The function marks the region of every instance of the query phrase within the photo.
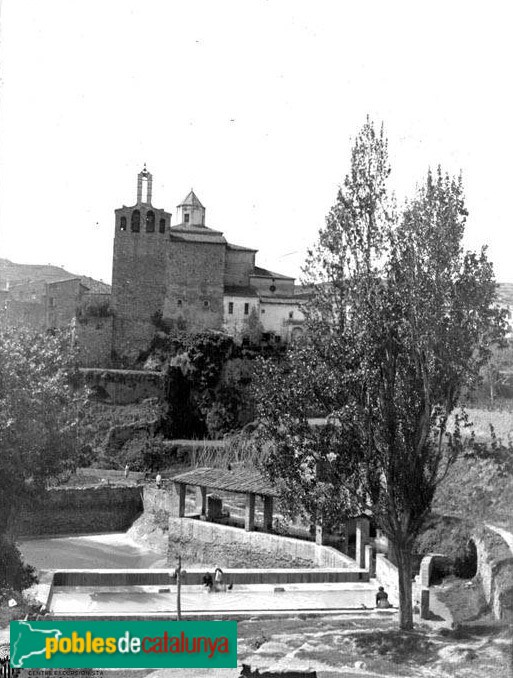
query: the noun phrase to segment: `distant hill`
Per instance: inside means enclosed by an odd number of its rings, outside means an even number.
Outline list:
[[[11,285],[24,282],[34,282],[38,281],[51,282],[71,278],[81,278],[82,283],[93,293],[110,293],[111,287],[107,284],[87,276],[83,276],[71,273],[60,267],[50,265],[28,264],[18,264],[5,259],[0,258],[0,289],[5,289],[7,281]]]

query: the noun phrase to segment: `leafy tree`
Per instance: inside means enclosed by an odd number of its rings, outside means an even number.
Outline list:
[[[253,307],[244,323],[241,335],[242,339],[247,339],[247,340],[251,346],[259,346],[263,331],[263,326],[260,320],[257,309]]]
[[[305,268],[308,283],[314,285],[314,294],[306,309],[307,341],[292,347],[285,364],[261,363],[255,386],[261,425],[259,432],[262,446],[267,446],[266,472],[279,486],[290,513],[298,511],[329,526],[349,514],[369,510],[390,540],[399,572],[400,627],[412,628],[411,563],[413,545],[428,514],[435,490],[462,448],[461,428],[466,422],[465,412],[459,411],[448,424],[463,388],[474,382],[493,342],[500,341],[504,331],[504,316],[494,305],[496,286],[485,252],[464,252],[461,243],[466,217],[461,180],[438,173],[429,176],[399,216],[386,187],[390,171],[385,136],[368,119],[353,145],[351,168]],[[320,408],[329,416],[326,427],[309,426],[309,413]]]
[[[32,497],[40,495],[50,482],[74,467],[74,456],[77,449],[77,426],[84,392],[77,388],[75,357],[71,334],[65,331],[56,331],[51,334],[14,330],[0,332],[0,476],[2,480],[2,491],[0,495],[0,534],[5,548],[15,534],[15,519],[18,512]],[[17,574],[13,582],[8,581],[15,571],[7,566],[0,573],[0,584],[17,584],[21,580]],[[1,561],[7,564],[17,557],[16,553]]]

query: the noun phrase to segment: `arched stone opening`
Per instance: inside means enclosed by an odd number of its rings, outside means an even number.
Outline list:
[[[131,218],[131,228],[132,232],[139,232],[140,230],[140,211],[135,209],[132,213]]]
[[[149,233],[153,233],[155,230],[155,213],[151,210],[147,212],[146,219],[146,232]]]
[[[476,575],[478,562],[477,551],[476,545],[472,539],[469,539],[465,547],[456,557],[454,563],[454,573],[457,577],[465,579],[471,579]]]

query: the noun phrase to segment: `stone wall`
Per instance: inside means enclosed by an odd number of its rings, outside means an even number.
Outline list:
[[[169,246],[166,279],[166,298],[163,310],[164,319],[184,322],[188,331],[195,332],[210,329],[221,329],[223,322],[223,304],[225,257],[225,244],[218,242],[196,242],[173,240]]]
[[[245,249],[228,245],[226,249],[225,276],[225,285],[230,286],[234,286],[245,287],[249,285],[249,275],[253,272],[255,265],[255,257],[256,251],[249,249]]]
[[[113,350],[117,356],[132,359],[137,357],[140,352],[147,349],[156,329],[152,319],[155,314],[162,311],[165,295],[166,248],[169,244],[166,233],[160,233],[158,225],[161,217],[169,221],[169,214],[152,207],[156,217],[156,231],[151,233],[145,232],[145,223],[148,206],[137,205],[141,216],[140,232],[131,232],[131,219],[132,209],[124,208],[116,211],[116,224],[113,259],[112,294],[112,306],[114,314],[113,335]],[[121,230],[120,220],[123,216],[127,221],[127,230]]]
[[[91,487],[89,488],[59,488],[49,490],[27,509],[22,511],[16,526],[18,537],[33,537],[46,535],[75,534],[126,531],[142,510],[142,496],[140,487]]]
[[[101,469],[97,467],[86,467],[80,468],[80,467],[76,469],[76,477],[89,477],[93,476],[99,478],[104,478],[108,480],[125,480],[125,470],[105,469]],[[142,481],[146,478],[147,474],[146,472],[129,471],[128,480],[134,482],[138,482]]]
[[[98,367],[107,368],[111,364],[113,321],[112,315],[111,317],[86,318],[81,320],[76,323],[76,338],[79,352],[80,364],[86,367]]]
[[[160,372],[133,370],[125,370],[82,368],[81,372],[87,385],[91,388],[99,390],[104,397],[114,404],[122,404],[135,403],[147,398],[154,397],[160,398],[164,396],[165,380],[165,375]]]
[[[252,312],[255,311],[259,320],[260,310],[259,299],[254,295],[243,296],[239,294],[230,294],[226,293],[224,296],[224,322],[223,329],[238,340],[241,336],[248,328],[248,321]],[[244,313],[247,305],[248,313]]]
[[[260,308],[260,320],[262,324],[264,333],[271,332],[281,337],[282,342],[286,342],[290,341],[291,337],[292,328],[297,326],[304,321],[304,315],[299,306],[298,301],[291,299],[267,298],[262,298]]]
[[[329,547],[319,546],[312,542],[260,532],[247,532],[241,529],[193,519],[171,517],[169,521],[169,563],[175,562],[177,554],[181,554],[183,558],[195,564],[215,565],[220,567],[287,568],[334,568],[343,569],[356,567],[355,561]],[[162,504],[168,510],[172,510],[169,505]]]
[[[294,284],[294,278],[291,278],[279,275],[275,277],[269,272],[264,274],[257,272],[250,275],[250,285],[265,295],[269,296],[269,293],[279,295],[287,295],[294,296],[295,291]],[[275,287],[273,291],[269,290],[271,286]]]
[[[513,555],[504,539],[498,534],[488,528],[484,528],[480,531],[475,533],[473,537],[477,552],[477,573],[482,583],[485,598],[496,619],[513,622]]]
[[[175,502],[173,494],[164,490],[156,488],[156,485],[145,485],[143,495],[144,512],[155,513],[165,512],[168,517],[172,514]]]
[[[45,327],[46,317],[45,304],[35,301],[27,301],[17,300],[8,296],[0,309],[0,327],[5,328],[15,327],[18,328],[24,328],[34,330],[40,330]]]
[[[45,299],[47,316],[46,321],[46,326],[50,328],[60,328],[68,326],[75,317],[78,304],[82,288],[80,278],[73,278],[68,280],[49,282],[46,286]]]

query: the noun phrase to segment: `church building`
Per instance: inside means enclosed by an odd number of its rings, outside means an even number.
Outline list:
[[[193,332],[213,330],[225,331],[241,341],[253,330],[259,329],[265,342],[286,343],[302,332],[303,317],[301,305],[305,298],[291,277],[269,271],[256,265],[256,249],[227,242],[222,232],[206,226],[206,209],[192,190],[178,207],[179,224],[171,225],[171,213],[152,205],[152,176],[145,167],[138,175],[136,204],[130,207],[124,206],[115,210],[115,228],[111,303],[113,315],[113,352],[119,356],[133,356],[147,348],[160,322]]]

